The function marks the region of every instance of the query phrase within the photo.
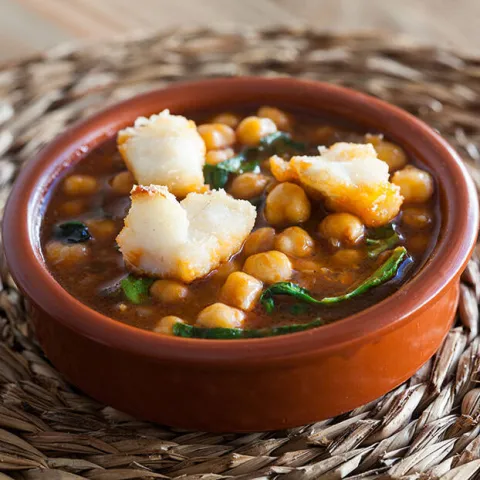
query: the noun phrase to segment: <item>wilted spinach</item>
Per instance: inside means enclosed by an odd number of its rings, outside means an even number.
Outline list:
[[[291,282],[281,282],[273,284],[263,292],[260,298],[260,302],[268,313],[274,312],[275,304],[274,297],[278,295],[285,295],[292,296],[302,302],[314,305],[329,305],[338,303],[355,297],[369,290],[374,287],[384,283],[394,277],[403,261],[407,258],[407,250],[403,247],[397,247],[389,258],[371,275],[353,290],[342,295],[334,297],[327,297],[320,299],[315,299],[308,290],[298,285]]]
[[[320,326],[325,322],[318,318],[313,321],[305,324],[294,324],[262,329],[251,329],[253,330],[234,328],[208,328],[198,327],[182,323],[176,323],[173,328],[173,335],[186,338],[215,339],[238,339],[259,338],[275,336],[304,331]]]
[[[243,150],[231,158],[215,165],[205,165],[204,170],[205,182],[215,189],[223,188],[227,182],[230,173],[236,174],[240,174],[248,172],[257,171],[261,162],[273,154],[282,155],[289,153],[304,153],[307,146],[303,143],[294,141],[288,133],[284,132],[276,132],[263,138],[258,147],[250,147]]]
[[[120,284],[123,291],[125,295],[128,300],[135,304],[140,304],[144,302],[148,297],[149,293],[149,289],[152,284],[154,280],[150,278],[146,278],[136,277],[132,275],[128,275],[127,277],[121,280]]]
[[[87,226],[83,223],[79,221],[68,221],[63,223],[59,224],[54,227],[54,237],[57,239],[67,243],[80,243],[88,241],[91,237],[90,233]]]

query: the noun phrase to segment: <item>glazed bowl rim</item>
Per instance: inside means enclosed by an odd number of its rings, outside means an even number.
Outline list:
[[[2,232],[7,260],[12,276],[26,296],[36,305],[67,327],[106,346],[154,358],[181,361],[221,362],[219,368],[238,362],[262,362],[298,359],[315,351],[325,351],[368,340],[381,331],[391,329],[408,320],[413,313],[427,308],[429,303],[457,278],[466,264],[475,245],[478,225],[478,209],[475,187],[459,156],[446,141],[424,123],[405,111],[381,100],[350,89],[316,81],[286,78],[236,77],[187,82],[148,92],[116,104],[74,125],[57,137],[36,155],[20,172],[6,205]],[[119,112],[135,115],[129,118],[131,123],[156,98],[164,98],[163,103],[167,109],[168,96],[183,94],[200,96],[212,89],[219,92],[223,89],[235,92],[259,90],[257,103],[261,102],[260,91],[278,90],[287,100],[293,89],[300,89],[309,95],[328,96],[344,103],[344,114],[350,121],[357,110],[387,118],[394,124],[421,138],[442,161],[441,167],[448,169],[454,178],[442,178],[441,173],[436,174],[438,182],[449,188],[448,212],[442,211],[442,231],[433,255],[419,272],[396,292],[373,306],[330,324],[307,331],[269,338],[234,340],[205,340],[180,338],[161,335],[125,324],[101,314],[76,299],[60,286],[48,271],[40,253],[38,235],[40,220],[35,214],[48,192],[46,174],[56,175],[77,156],[83,156],[90,147],[115,134],[117,129],[99,132]]]

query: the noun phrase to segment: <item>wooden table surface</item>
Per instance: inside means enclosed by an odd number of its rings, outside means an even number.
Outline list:
[[[106,39],[136,31],[181,26],[231,24],[265,26],[294,22],[336,31],[380,29],[387,32],[408,34],[421,41],[449,46],[473,53],[480,52],[480,0],[132,0],[0,0],[0,61],[18,58],[66,41],[86,39]]]

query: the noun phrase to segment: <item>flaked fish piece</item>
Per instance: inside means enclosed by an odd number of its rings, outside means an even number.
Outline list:
[[[133,127],[128,127],[118,132],[117,146],[127,166],[138,184],[147,185],[153,184],[167,186],[170,192],[176,196],[184,198],[188,193],[199,191],[205,188],[204,184],[203,167],[205,163],[206,146],[203,140],[197,131],[195,122],[179,115],[171,115],[168,109],[149,117],[140,117],[136,119]]]
[[[275,157],[270,160],[272,172],[281,181],[287,178],[295,180],[305,186],[307,192],[312,192],[320,194],[324,200],[327,208],[334,211],[351,213],[361,218],[366,226],[375,227],[386,224],[398,214],[403,201],[399,187],[389,182],[388,165],[377,158],[376,150],[369,144],[342,143],[333,144],[330,148],[319,147],[319,156],[293,156],[288,164]]]
[[[179,203],[166,187],[156,185],[144,186],[136,186],[132,189],[131,196],[132,204],[125,221],[125,226],[117,237],[117,241],[127,266],[136,273],[159,278],[173,278],[188,283],[207,274],[240,250],[246,238],[253,228],[256,216],[256,209],[250,202],[232,198],[222,190],[207,192],[202,194],[191,193]]]

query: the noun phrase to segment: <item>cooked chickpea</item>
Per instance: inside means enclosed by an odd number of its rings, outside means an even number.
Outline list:
[[[259,298],[261,294],[263,286],[262,282],[251,276],[243,272],[233,272],[228,277],[220,292],[220,301],[237,308],[247,311],[252,310]]]
[[[252,146],[257,146],[262,138],[277,131],[277,128],[274,122],[268,118],[260,118],[255,116],[251,116],[243,119],[238,126],[236,130],[237,138],[239,142],[245,145]]]
[[[87,175],[75,174],[69,176],[64,180],[63,187],[63,191],[68,195],[73,196],[77,196],[90,195],[96,192],[98,188],[97,180],[93,176]]]
[[[85,202],[81,200],[70,200],[63,203],[60,208],[62,214],[64,215],[71,216],[75,216],[79,215],[84,212],[86,205],[85,207]]]
[[[152,297],[159,301],[163,303],[176,303],[180,302],[186,298],[188,294],[188,287],[180,282],[169,280],[156,280],[150,288],[150,293]]]
[[[114,221],[110,219],[90,219],[85,222],[90,232],[96,240],[106,240],[110,239],[118,233],[117,228]]]
[[[133,175],[128,171],[122,171],[113,177],[110,184],[113,192],[119,195],[128,195],[132,189],[135,182]]]
[[[391,172],[404,168],[407,163],[407,156],[402,148],[394,143],[383,140],[382,136],[367,134],[365,138],[367,142],[373,145],[377,153],[378,158],[388,164],[390,173]]]
[[[283,253],[272,249],[271,251],[259,253],[248,257],[244,265],[243,270],[246,273],[265,283],[270,284],[289,280],[292,275],[292,265],[287,256]]]
[[[314,252],[315,247],[314,245],[314,241],[310,235],[302,228],[296,226],[285,229],[283,232],[276,236],[274,244],[276,250],[278,250],[288,255],[299,257],[304,257],[311,256]]]
[[[267,251],[273,249],[275,236],[275,230],[270,227],[263,227],[265,228],[260,228],[251,233],[247,238],[244,245],[243,251],[246,256],[250,256],[259,253]]]
[[[403,209],[402,214],[402,223],[410,227],[418,229],[422,229],[428,227],[433,221],[432,215],[429,209],[422,207],[417,207],[411,206]]]
[[[235,143],[236,139],[235,131],[227,125],[219,123],[215,123],[211,124],[205,124],[198,126],[197,130],[204,141],[207,150],[214,150],[223,149],[231,146]]]
[[[215,303],[203,309],[199,314],[196,321],[196,325],[208,328],[242,328],[245,317],[245,313],[240,310],[221,303]]]
[[[408,164],[405,168],[394,173],[391,181],[400,187],[400,191],[405,203],[422,203],[427,201],[433,196],[434,185],[432,176],[427,172],[412,166]]]
[[[309,219],[311,211],[311,205],[304,190],[299,186],[292,183],[287,182],[276,185],[268,195],[265,206],[265,215],[268,222],[272,225],[276,226],[302,223]]]
[[[239,175],[233,179],[232,183],[229,189],[229,193],[234,197],[238,199],[243,199],[248,200],[260,196],[263,192],[268,182],[268,178],[264,175],[250,172]]]
[[[351,246],[354,245],[360,241],[364,235],[365,231],[364,225],[358,217],[348,213],[335,213],[327,216],[323,219],[319,225],[318,230],[321,236],[325,238],[329,243],[336,247],[347,245]]]
[[[271,119],[275,124],[278,129],[283,131],[291,129],[291,120],[288,114],[277,108],[268,106],[264,106],[259,109],[257,113],[258,117]]]
[[[341,249],[336,252],[331,258],[332,263],[337,266],[348,267],[356,267],[364,260],[365,256],[363,252],[359,250],[353,249]]]
[[[212,120],[212,123],[217,123],[224,124],[234,129],[237,127],[240,121],[240,118],[236,115],[232,113],[227,112],[215,116]]]
[[[88,246],[82,243],[67,244],[54,240],[48,243],[45,248],[45,251],[47,259],[52,265],[58,265],[66,268],[70,268],[86,261],[89,255],[89,250]]]
[[[211,150],[207,152],[205,158],[206,164],[211,165],[216,165],[221,162],[225,161],[234,156],[234,151],[231,147],[219,150]]]
[[[184,324],[185,322],[180,318],[176,316],[170,315],[171,316],[166,316],[161,319],[153,329],[154,332],[162,334],[172,335],[174,326],[179,323]]]

